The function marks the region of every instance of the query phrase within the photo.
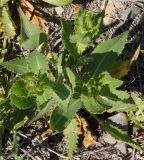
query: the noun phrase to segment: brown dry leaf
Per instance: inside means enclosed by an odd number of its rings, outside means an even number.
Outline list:
[[[39,140],[47,136],[52,135],[53,131],[50,129],[48,129],[42,133],[38,135],[34,138],[34,141],[38,139]]]
[[[80,118],[81,120],[82,125],[84,132],[84,134],[83,145],[87,148],[97,143],[95,139],[93,138],[92,134],[88,128],[88,125],[85,119],[84,118]]]
[[[77,117],[78,127],[75,132],[78,136],[79,135],[83,134],[82,127],[82,123],[81,122],[80,115],[79,117],[76,113],[75,115],[76,119]]]
[[[39,26],[43,32],[49,33],[48,32],[48,27],[44,24],[46,23],[45,19],[44,19],[42,14],[36,10],[35,9],[31,3],[29,1],[25,0],[20,0],[20,5],[25,14],[29,20],[31,20],[32,23]]]
[[[141,51],[140,46],[139,44],[139,46],[135,52],[132,58],[129,60],[124,61],[120,60],[115,62],[111,70],[110,71],[110,75],[111,73],[112,77],[119,79],[121,79],[126,75],[127,75],[130,70],[131,66],[137,59],[140,53],[140,49]]]

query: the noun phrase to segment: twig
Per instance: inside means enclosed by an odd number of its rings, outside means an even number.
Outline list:
[[[47,148],[49,151],[55,154],[60,157],[65,159],[69,159],[69,158],[58,153],[49,148]]]
[[[31,158],[33,159],[31,160],[35,160],[35,159],[32,155],[28,154],[30,153],[23,149],[20,149],[25,155],[21,156],[24,158],[26,155],[29,156]]]
[[[70,160],[68,159],[71,159],[58,153],[49,148],[44,146],[38,139],[34,139],[36,140],[40,143],[39,144],[46,148],[47,150],[53,153],[59,157],[66,159]]]
[[[112,147],[113,146],[107,146],[109,147],[102,148],[98,150],[94,151],[94,153],[100,152],[108,149]]]
[[[135,151],[137,150],[133,149],[131,160],[135,160]]]

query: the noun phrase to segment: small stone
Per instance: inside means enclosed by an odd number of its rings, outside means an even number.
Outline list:
[[[112,124],[118,127],[124,131],[126,134],[128,131],[128,121],[126,115],[123,113],[119,113],[115,115],[108,118],[107,121],[108,122],[111,124]],[[122,152],[120,153],[126,154],[127,152],[127,148],[126,144],[122,143],[123,142],[118,141],[108,133],[104,133],[102,137],[104,141],[111,144],[116,144],[114,145],[115,147],[116,148]]]
[[[57,15],[61,17],[63,12],[64,12],[64,9],[61,7],[55,7],[55,11],[57,14]]]

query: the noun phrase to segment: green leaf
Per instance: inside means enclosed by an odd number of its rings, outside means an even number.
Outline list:
[[[41,0],[47,3],[49,3],[53,5],[59,6],[63,6],[68,4],[72,2],[74,0]]]
[[[101,104],[112,107],[110,109],[110,111],[118,111],[118,112],[120,111],[125,112],[132,111],[136,110],[136,106],[135,106],[133,101],[128,95],[127,99],[123,98],[124,97],[120,95],[124,92],[120,93],[122,92],[120,90],[119,93],[115,94],[115,92],[112,92],[108,86],[109,85],[105,85],[105,87],[104,85],[100,91],[99,90],[98,96],[100,97],[101,103]],[[119,90],[114,90],[117,91]]]
[[[37,95],[37,100],[36,98],[37,102],[37,105],[40,106],[41,105],[50,99],[54,97],[54,93],[52,88],[50,87],[46,87],[44,90],[43,94],[39,95]]]
[[[128,34],[128,32],[125,32],[121,34],[121,35],[114,38],[113,39],[104,41],[102,44],[98,45],[98,46],[92,53],[91,59],[93,59],[84,67],[86,68],[84,77],[89,77],[89,80],[95,78],[101,73],[110,69],[115,61],[118,57],[118,56],[122,51],[126,42]]]
[[[30,121],[28,125],[29,125],[40,118],[47,114],[52,108],[54,103],[54,102],[52,99],[47,102],[41,105],[40,108],[42,108],[36,116],[34,116],[34,118]]]
[[[47,35],[45,33],[41,32],[40,28],[37,26],[31,23],[27,18],[19,6],[18,10],[20,17],[21,27],[20,34],[20,38],[21,46],[27,49],[33,49],[37,47],[42,44],[44,44],[44,46],[47,42]]]
[[[77,134],[76,133],[76,129],[78,128],[78,124],[76,119],[72,119],[72,120],[65,130],[64,132],[66,143],[68,156],[71,160],[72,159],[73,153],[76,149],[77,148],[78,138]]]
[[[97,53],[101,54],[100,53],[102,54],[110,52],[114,52],[117,53],[118,56],[122,51],[123,50],[127,40],[128,36],[128,31],[125,32],[120,35],[109,40],[107,40],[98,45],[95,50],[94,50],[92,54],[97,54]]]
[[[27,56],[27,62],[30,69],[30,72],[37,74],[40,73],[38,72],[45,73],[48,69],[48,62],[46,58],[43,54],[39,53],[34,53],[36,52],[32,53],[28,58]]]
[[[19,109],[24,110],[34,107],[36,107],[36,98],[31,96],[32,97],[19,97],[13,94],[10,96],[11,104],[13,105]]]
[[[72,56],[77,56],[77,51],[75,45],[71,43],[73,42],[70,41],[70,36],[72,33],[72,31],[70,25],[68,21],[61,20],[62,30],[61,34],[62,40],[66,48],[66,50],[67,48]]]
[[[44,55],[40,53],[33,53],[27,57],[17,58],[16,58],[13,60],[11,60],[7,62],[2,63],[3,67],[13,72],[15,72],[19,74],[24,74],[32,72],[33,73],[38,74],[39,72],[43,73],[47,71],[48,67],[48,63]]]
[[[68,105],[63,106],[61,105],[60,107],[60,105],[54,110],[50,120],[50,126],[52,129],[57,131],[60,132],[64,130],[72,119],[75,113],[82,107],[82,103],[81,103],[80,99],[71,99]]]
[[[70,68],[67,67],[66,69],[66,73],[71,84],[73,89],[76,87],[76,79],[75,75]]]
[[[67,99],[70,95],[70,90],[64,85],[59,83],[55,83],[54,87],[53,88],[54,91],[59,98],[59,99],[63,101]]]
[[[134,104],[126,102],[118,101],[114,102],[113,101],[112,109],[111,107],[110,111],[115,112],[115,111],[120,112],[124,112],[135,111],[136,110],[136,106]]]
[[[12,93],[19,97],[24,97],[28,96],[28,91],[26,90],[24,82],[20,80],[17,80],[12,86],[11,91],[12,89]]]
[[[101,74],[100,77],[99,82],[101,86],[103,86],[107,85],[109,88],[110,92],[114,94],[119,98],[122,100],[127,99],[131,98],[130,97],[130,96],[126,91],[118,90],[117,88],[121,86],[123,83],[123,81],[116,79],[110,76],[111,75],[107,72],[105,72]]]
[[[4,7],[2,6],[4,5],[10,0],[0,0],[0,7]]]
[[[94,40],[99,37],[99,36],[103,29],[103,20],[104,14],[103,12],[96,15],[94,14],[96,13],[88,11],[80,10],[80,12],[78,14],[74,24],[75,24],[74,27],[75,32],[74,33],[70,38],[72,43],[73,43],[76,45],[77,51],[80,55],[93,41]]]
[[[105,97],[98,96],[94,97],[90,97],[83,95],[81,95],[81,101],[83,102],[84,106],[88,112],[95,114],[101,114],[111,108],[111,105],[105,103],[104,105],[104,101],[106,99],[103,99],[103,100],[101,99]]]
[[[45,51],[44,50],[46,47],[48,39],[47,41],[47,35],[44,33],[42,32],[38,34],[39,33],[37,33],[33,35],[28,39],[21,43],[21,47],[25,48],[26,49],[33,49],[39,46],[39,45],[43,45],[40,47],[42,48],[41,51]]]
[[[10,71],[15,72],[19,74],[23,74],[31,72],[30,71],[27,61],[25,57],[21,57],[23,58],[16,58],[7,62],[3,62],[2,65],[3,67]]]
[[[117,127],[111,124],[110,124],[107,122],[101,119],[99,119],[98,117],[96,118],[103,129],[104,129],[110,134],[117,140],[121,141],[131,146],[136,149],[140,150],[140,151],[144,152],[144,149],[135,142],[132,140],[132,138],[127,135],[127,134]]]

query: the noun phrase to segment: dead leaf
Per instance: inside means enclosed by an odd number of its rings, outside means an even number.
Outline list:
[[[50,129],[48,129],[42,133],[38,135],[34,138],[34,141],[38,139],[38,140],[42,139],[47,136],[52,135],[53,131]]]
[[[45,25],[46,21],[44,18],[44,17],[40,12],[36,10],[30,2],[26,0],[20,0],[20,5],[25,14],[29,20],[31,20],[32,23],[39,26],[43,32],[49,33],[48,32],[48,27]]]
[[[140,46],[139,44],[139,46],[135,52],[132,58],[129,60],[124,61],[120,60],[116,61],[112,67],[113,68],[109,71],[112,77],[119,79],[121,79],[126,75],[127,75],[130,70],[130,69],[132,65],[137,59],[140,53],[140,49],[141,51]]]
[[[82,127],[82,123],[81,122],[80,115],[79,117],[76,113],[75,115],[76,119],[77,117],[78,127],[75,132],[78,136],[79,135],[83,134]]]
[[[95,139],[93,137],[91,132],[88,128],[88,125],[85,119],[83,118],[79,118],[81,119],[81,123],[83,128],[84,134],[83,145],[87,148],[97,143]]]

